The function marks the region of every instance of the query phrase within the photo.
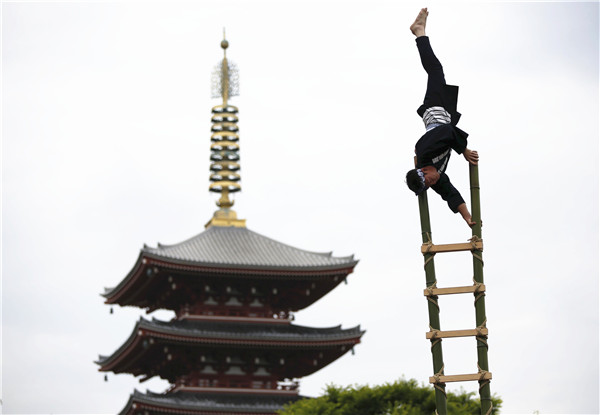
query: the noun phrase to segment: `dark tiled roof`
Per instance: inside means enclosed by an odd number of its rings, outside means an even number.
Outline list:
[[[180,391],[164,394],[158,394],[150,392],[144,393],[135,390],[125,408],[121,411],[121,415],[127,414],[134,403],[161,408],[161,413],[171,413],[171,410],[183,410],[196,411],[203,413],[202,411],[212,411],[222,413],[274,413],[287,403],[305,398],[301,396],[280,396],[253,394],[218,394],[187,392]]]
[[[140,318],[129,339],[117,350],[110,356],[100,356],[97,362],[101,367],[117,358],[129,345],[133,343],[138,335],[139,330],[147,330],[157,333],[172,336],[178,336],[186,338],[190,341],[208,339],[218,339],[222,341],[250,342],[254,344],[262,342],[279,342],[305,344],[330,342],[347,343],[355,343],[355,339],[360,338],[364,333],[359,326],[348,329],[343,329],[339,326],[324,328],[318,328],[289,324],[262,324],[233,322],[229,323],[219,322],[187,321],[188,320],[166,322],[155,319],[151,321]]]
[[[331,340],[353,338],[362,334],[359,326],[348,329],[343,329],[339,326],[324,328],[318,328],[289,324],[264,324],[233,322],[229,323],[217,322],[188,321],[184,320],[166,322],[155,319],[150,320],[140,319],[137,329],[149,329],[167,334],[182,335],[188,337],[247,339],[294,341]]]
[[[358,262],[352,256],[342,257],[335,257],[330,253],[320,253],[303,250],[276,241],[245,228],[233,227],[221,227],[213,226],[201,233],[183,242],[172,245],[164,245],[160,244],[155,248],[144,246],[142,251],[146,256],[171,261],[187,264],[210,266],[224,266],[236,268],[289,269],[311,270],[322,269],[332,269],[353,266]]]

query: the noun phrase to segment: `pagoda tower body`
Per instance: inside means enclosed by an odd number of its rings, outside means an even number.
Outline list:
[[[97,362],[100,371],[133,374],[143,381],[157,376],[170,382],[172,386],[164,393],[134,392],[120,414],[171,414],[242,415],[273,414],[285,404],[299,399],[298,378],[312,374],[353,349],[364,333],[359,327],[344,329],[340,327],[316,328],[292,324],[293,313],[309,306],[345,280],[358,262],[353,256],[340,257],[298,249],[263,236],[246,228],[245,221],[237,218],[230,195],[240,190],[239,160],[238,109],[228,103],[229,98],[237,93],[237,74],[225,54],[213,78],[213,95],[221,96],[223,103],[212,108],[211,183],[209,190],[220,194],[217,210],[202,233],[178,244],[143,247],[133,268],[119,284],[104,293],[105,303],[140,307],[148,313],[158,309],[172,310],[176,316],[170,321],[140,318],[128,339],[111,356],[100,356]],[[226,53],[228,43],[224,39],[221,45]]]

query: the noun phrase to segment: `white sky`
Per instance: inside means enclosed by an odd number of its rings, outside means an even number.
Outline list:
[[[117,308],[112,316],[99,294],[105,286],[115,286],[131,269],[143,244],[176,243],[201,232],[216,206],[208,191],[210,119],[210,71],[223,55],[219,45],[225,25],[230,43],[228,55],[240,68],[241,96],[231,102],[239,107],[243,188],[235,208],[251,230],[303,249],[356,255],[361,261],[349,281],[295,317],[299,325],[351,327],[358,324],[367,331],[354,356],[349,354],[300,383],[303,395],[318,396],[326,384],[380,384],[404,377],[426,382],[432,371],[428,329],[417,200],[405,187],[403,176],[412,165],[413,147],[424,129],[415,111],[422,99],[426,79],[408,27],[423,3],[373,1],[222,1],[66,3],[2,2],[2,397],[4,413],[118,413],[134,388],[162,392],[167,383],[155,379],[141,385],[131,375],[110,375],[107,383],[93,362],[99,354],[111,354],[129,336],[140,311]],[[503,413],[598,413],[598,382],[598,3],[453,3],[431,1],[428,33],[450,83],[460,85],[461,128],[470,133],[470,147],[479,150],[485,268],[492,390],[504,400]],[[435,243],[464,242],[470,235],[468,229],[433,192],[429,197]],[[435,258],[438,286],[468,285],[472,276],[470,255]],[[444,341],[446,374],[476,372],[474,339]],[[471,296],[441,299],[443,330],[474,327]],[[447,172],[468,201],[467,163],[455,154]]]

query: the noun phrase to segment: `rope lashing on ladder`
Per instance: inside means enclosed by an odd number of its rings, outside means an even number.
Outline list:
[[[437,280],[435,280],[432,285],[428,286],[427,287],[426,289],[428,293],[427,296],[434,296],[433,291],[433,290],[437,288]]]
[[[430,330],[431,334],[432,332],[431,340],[437,339],[440,332],[440,330],[434,328],[430,325],[429,324]]]
[[[432,339],[431,347],[431,351],[433,354],[433,349],[437,344],[442,342],[442,339],[441,338],[434,339]]]
[[[430,330],[430,332],[433,332],[433,334],[430,340],[431,340],[431,351],[433,354],[433,348],[438,344],[442,342],[442,339],[437,337],[440,330],[436,329],[435,329],[430,325],[429,324]]]
[[[438,372],[433,375],[434,381],[433,386],[434,384],[434,388],[438,389],[440,391],[446,396],[445,386],[446,386],[444,382],[441,382],[441,378],[444,374],[444,366],[442,363],[442,366]]]
[[[425,260],[424,267],[425,268],[426,268],[429,262],[432,261],[435,255],[435,252],[430,252],[434,245],[431,239],[429,232],[426,232],[426,234],[428,241],[424,244],[428,246],[427,247],[423,255],[431,255]]]
[[[487,342],[487,335],[486,335],[482,333],[482,329],[486,328],[487,319],[485,319],[476,329],[477,332],[476,337],[477,340],[485,345],[486,349],[489,349],[489,346]]]
[[[475,288],[474,295],[475,295],[474,304],[476,305],[478,300],[479,300],[484,297],[485,297],[485,292],[483,288],[484,284],[476,281],[474,277],[473,278],[473,283]]]
[[[484,263],[484,262],[481,255],[479,255],[475,252],[482,252],[482,249],[478,248],[476,244],[478,243],[476,242],[483,242],[483,240],[476,235],[473,235],[468,241],[471,243],[472,247],[471,251],[473,256],[473,257],[477,258],[481,263],[483,267]]]
[[[479,391],[481,394],[481,389],[490,383],[490,379],[485,379],[485,376],[489,373],[488,371],[483,369],[477,364],[478,369],[478,373],[480,377],[478,383],[479,381],[480,386],[479,387]],[[490,398],[489,400],[490,402],[490,406],[485,415],[489,415],[492,414],[493,410],[493,402]]]
[[[433,294],[433,290],[437,288],[436,283],[437,285],[437,280],[435,280],[432,285],[426,287],[427,294],[426,296],[428,301],[432,302],[437,308],[440,312],[440,308],[437,299],[438,301],[438,296]]]

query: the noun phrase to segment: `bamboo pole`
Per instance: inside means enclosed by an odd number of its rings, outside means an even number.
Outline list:
[[[480,190],[479,183],[478,166],[469,164],[472,218],[476,223],[472,228],[472,235],[482,239],[482,231],[480,201]],[[484,415],[491,414],[493,408],[492,404],[489,380],[479,380],[480,387],[481,413]],[[487,336],[476,338],[477,345],[478,367],[483,371],[489,371],[488,358],[488,351]],[[475,293],[475,303],[476,323],[477,327],[481,327],[485,325],[486,321],[485,302],[485,293]],[[484,284],[483,271],[483,259],[481,251],[475,251],[473,257],[474,280],[478,283]]]
[[[422,237],[423,244],[431,242],[431,229],[427,196],[427,192],[422,192],[418,197]],[[443,374],[443,362],[442,343],[441,339],[431,339],[431,348],[433,363],[434,374]],[[430,288],[436,281],[434,262],[433,258],[435,253],[424,253],[426,281],[426,286]],[[447,415],[445,384],[435,384],[435,391],[437,414],[442,415]],[[428,301],[429,323],[432,329],[440,330],[439,308],[437,305],[437,296],[436,303]]]

